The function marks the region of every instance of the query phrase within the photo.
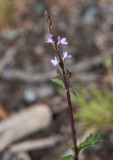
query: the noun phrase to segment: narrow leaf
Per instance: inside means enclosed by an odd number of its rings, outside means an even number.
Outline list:
[[[58,79],[51,79],[51,81],[63,87],[64,89],[65,87],[63,83],[62,80]]]
[[[90,134],[86,139],[85,141],[81,143],[78,147],[79,151],[79,154],[83,152],[86,148],[90,146],[94,147],[98,147],[99,146],[95,143],[102,142],[107,142],[107,140],[103,138],[103,137],[98,134],[94,135]]]
[[[69,144],[67,144],[68,148],[70,148],[72,150],[73,149],[71,145]]]
[[[71,155],[69,155],[60,159],[58,160],[73,160],[74,157]]]
[[[72,88],[68,89],[74,94],[76,98],[78,98],[76,93],[74,89]]]

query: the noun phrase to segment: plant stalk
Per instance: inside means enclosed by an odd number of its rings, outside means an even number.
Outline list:
[[[70,97],[70,93],[68,89],[66,92],[68,105],[69,113],[70,121],[72,133],[73,144],[73,148],[75,152],[75,160],[78,160],[78,150],[76,138],[76,134],[74,124],[73,114],[72,110],[72,106]]]
[[[54,45],[53,45],[56,50],[57,53],[59,58],[59,65],[62,71],[63,78],[62,79],[63,82],[66,90],[67,100],[68,104],[69,114],[70,121],[72,133],[73,146],[74,154],[74,160],[78,160],[78,149],[77,145],[76,134],[74,125],[74,121],[72,107],[70,95],[69,86],[69,77],[66,77],[65,69],[64,68],[64,64],[63,60],[59,51],[58,45],[57,45],[53,29],[52,23],[49,16],[47,11],[45,10],[44,14],[47,24],[49,28],[49,33],[53,35],[53,38],[52,39],[54,43]]]
[[[63,66],[62,69],[62,71],[64,76],[63,77],[64,81],[63,79],[66,91],[67,101],[68,105],[69,115],[71,127],[72,133],[73,147],[75,155],[74,160],[78,160],[78,150],[76,137],[76,133],[74,125],[74,120],[73,116],[72,105],[70,96],[69,85],[69,79],[66,79],[65,75],[65,71]]]
[[[73,160],[79,160],[78,157],[78,150],[76,137],[76,133],[74,125],[74,120],[73,116],[72,105],[70,96],[69,85],[69,78],[66,78],[65,73],[64,65],[60,66],[60,67],[62,71],[63,77],[63,81],[66,91],[67,100],[69,113],[70,122],[72,134],[73,145],[74,153],[75,155],[73,156],[75,156]],[[58,54],[59,59],[62,64],[63,64],[63,63],[59,50],[58,51],[57,46],[55,46],[57,54]]]

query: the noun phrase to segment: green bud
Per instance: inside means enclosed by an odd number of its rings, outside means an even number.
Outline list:
[[[50,26],[51,28],[52,23],[49,15],[48,14],[47,10],[44,11],[44,16],[46,20],[46,22],[49,28]]]
[[[58,69],[57,68],[57,73],[58,77],[61,77],[62,75],[61,71]]]
[[[44,17],[48,17],[48,13],[46,9],[44,12]]]
[[[71,77],[71,73],[67,68],[66,70],[66,77],[69,78]]]

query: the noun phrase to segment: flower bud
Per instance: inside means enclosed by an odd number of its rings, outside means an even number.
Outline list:
[[[47,24],[48,24],[48,20],[49,18],[47,10],[44,11],[44,16]]]
[[[48,13],[46,9],[44,12],[44,17],[48,17]]]
[[[48,17],[48,26],[51,27],[52,23],[50,17]],[[50,27],[50,29],[51,29],[51,28]]]
[[[61,77],[62,75],[61,71],[58,69],[57,68],[57,73],[58,77]]]
[[[49,28],[50,26],[51,28],[52,23],[49,15],[48,14],[47,10],[44,11],[44,16],[46,20],[46,22]]]

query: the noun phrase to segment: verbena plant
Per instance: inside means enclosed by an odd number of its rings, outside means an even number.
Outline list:
[[[69,112],[70,123],[71,127],[72,137],[73,145],[69,145],[69,147],[72,151],[72,155],[69,155],[65,157],[60,159],[61,160],[79,160],[79,154],[83,151],[89,146],[97,146],[96,143],[102,141],[106,141],[104,138],[99,135],[98,134],[93,136],[91,133],[86,139],[86,140],[79,145],[77,145],[77,141],[76,132],[74,125],[74,120],[73,116],[72,105],[70,96],[70,92],[74,93],[75,97],[76,95],[76,94],[72,88],[70,88],[70,84],[69,81],[71,76],[71,72],[66,68],[65,67],[65,60],[68,59],[69,59],[73,56],[67,53],[69,52],[65,51],[64,50],[63,55],[61,54],[59,46],[62,45],[68,45],[66,38],[62,38],[59,36],[56,38],[53,27],[52,22],[49,15],[47,11],[45,11],[44,14],[46,22],[48,27],[48,31],[49,35],[48,36],[48,41],[47,39],[46,43],[51,43],[54,48],[56,52],[57,56],[55,56],[55,59],[51,59],[50,61],[53,67],[59,66],[59,69],[57,69],[57,79],[52,79],[53,82],[61,86],[65,91],[67,99],[68,106]]]

